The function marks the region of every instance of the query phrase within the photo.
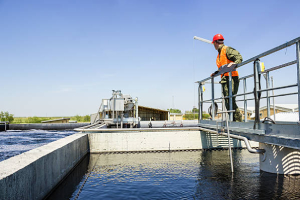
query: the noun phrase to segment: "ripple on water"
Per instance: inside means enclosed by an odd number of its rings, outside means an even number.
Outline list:
[[[75,131],[57,131],[37,130],[30,130],[26,131],[14,131],[0,132],[0,161],[1,161],[30,150],[46,144],[62,138],[75,133]]]

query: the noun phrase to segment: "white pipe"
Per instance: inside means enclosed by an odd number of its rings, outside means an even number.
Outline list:
[[[203,42],[205,42],[211,44],[212,44],[212,41],[202,38],[195,36],[194,35],[193,39],[199,40]]]

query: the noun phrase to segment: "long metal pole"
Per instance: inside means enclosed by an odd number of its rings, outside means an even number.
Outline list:
[[[248,113],[247,112],[247,100],[246,99],[248,98],[244,95],[244,121],[247,122]],[[246,94],[247,90],[246,81],[246,77],[244,80],[243,78],[243,84],[244,92],[245,95]]]
[[[269,92],[271,91],[268,90],[266,94],[267,100],[267,117],[270,118],[270,98],[269,95],[270,97]],[[269,72],[267,72],[266,75],[266,89],[269,89],[270,82],[269,79]]]
[[[296,49],[297,65],[297,75],[298,91],[298,110],[300,106],[300,41],[299,39],[296,43]],[[300,112],[297,113],[299,113],[298,116],[298,121],[300,121]]]
[[[233,165],[232,153],[231,149],[230,134],[228,120],[228,114],[230,113],[227,113],[226,121],[227,129],[228,142],[229,148],[230,159],[231,165],[231,172],[233,173],[234,172]]]
[[[229,72],[229,110],[232,110],[233,109],[232,100],[232,74],[233,73]],[[230,120],[231,121],[233,121],[233,113],[230,112],[229,114]]]

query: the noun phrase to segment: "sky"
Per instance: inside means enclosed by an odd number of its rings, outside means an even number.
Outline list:
[[[121,90],[123,94],[128,94],[139,99],[139,105],[163,109],[176,108],[184,112],[192,109],[198,102],[198,86],[195,82],[209,77],[217,68],[215,63],[217,52],[212,45],[194,40],[193,35],[211,40],[215,34],[220,33],[225,37],[225,44],[238,50],[245,60],[296,38],[300,36],[299,17],[300,0],[292,0],[212,1],[190,0],[57,0],[0,0],[0,56],[1,82],[0,111],[7,111],[17,117],[40,116],[63,116],[86,115],[97,112],[102,99],[110,98],[113,90]],[[295,45],[262,59],[267,69],[296,59]],[[270,74],[274,79],[274,86],[296,83],[296,65]],[[240,77],[253,73],[253,65],[249,64],[239,68]],[[297,95],[276,99],[275,103],[297,103]],[[205,100],[210,98],[210,84],[206,84]],[[253,84],[251,78],[246,88],[250,91]],[[217,88],[215,96],[220,97],[220,93]],[[239,94],[243,90],[240,83]],[[249,106],[255,103],[249,102]]]

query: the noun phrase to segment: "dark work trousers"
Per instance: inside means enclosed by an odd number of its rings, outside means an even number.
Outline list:
[[[240,112],[236,103],[236,97],[233,97],[232,100],[232,110],[236,110],[235,111],[233,114],[233,121],[242,121]],[[224,97],[229,96],[229,77],[227,76],[223,76],[221,79],[222,89],[223,87],[223,93]],[[239,86],[239,77],[237,76],[233,76],[232,79],[232,95],[233,95],[237,94]],[[229,105],[229,98],[226,98],[225,101],[225,105],[227,110],[230,110]]]

